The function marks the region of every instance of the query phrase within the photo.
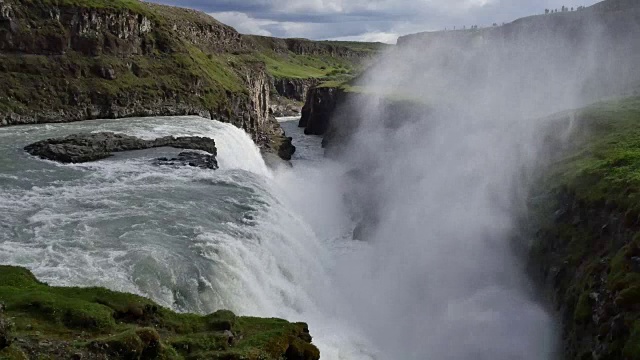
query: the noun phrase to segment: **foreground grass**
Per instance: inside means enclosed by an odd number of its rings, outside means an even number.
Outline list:
[[[49,359],[106,358],[141,359],[319,359],[319,352],[313,345],[305,323],[290,323],[284,320],[246,317],[238,317],[228,311],[219,311],[209,315],[179,314],[162,307],[145,298],[134,295],[110,291],[102,288],[80,288],[52,287],[38,281],[28,270],[18,267],[0,266],[0,302],[5,310],[0,311],[0,359],[22,359],[26,358]]]

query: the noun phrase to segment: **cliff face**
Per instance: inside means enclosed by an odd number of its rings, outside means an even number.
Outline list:
[[[246,36],[245,38],[250,47],[259,50],[261,58],[266,62],[269,71],[274,78],[274,89],[272,99],[276,104],[273,111],[279,114],[287,114],[292,115],[300,112],[300,102],[304,103],[309,89],[314,86],[326,82],[338,82],[350,79],[360,73],[368,61],[381,52],[385,45],[378,43],[363,43],[320,41],[312,41],[305,39],[282,39],[260,36]]]
[[[282,144],[290,148],[277,123],[269,114],[269,98],[272,81],[263,62],[232,56],[247,47],[239,33],[206,15],[190,10],[126,1],[87,3],[56,3],[45,0],[28,2],[1,0],[0,8],[0,125],[52,122],[63,122],[90,119],[161,115],[198,115],[229,122],[244,129],[268,150],[271,144]],[[264,141],[264,136],[276,136],[281,138]]]
[[[279,54],[285,54],[292,53],[298,55],[323,56],[338,58],[365,58],[371,56],[371,52],[353,48],[336,42],[321,42],[304,39],[284,39],[262,36],[250,35],[252,36],[246,36],[247,40],[251,42],[253,46],[260,48],[267,49]]]
[[[563,325],[564,354],[566,359],[640,359],[640,219],[638,169],[636,165],[639,161],[637,140],[640,117],[640,98],[636,97],[597,104],[576,112],[571,119],[562,120],[576,129],[569,139],[560,140],[560,132],[553,130],[549,145],[554,157],[543,173],[543,180],[534,187],[530,200],[529,222],[534,241],[530,259],[530,269],[544,281],[554,304],[562,315]],[[554,147],[564,143],[564,149],[557,151]]]
[[[283,78],[279,79],[274,79],[274,86],[277,93],[281,96],[298,101],[305,102],[310,88],[311,88],[318,84],[319,80],[314,78],[304,79],[296,79]]]
[[[305,127],[305,135],[322,135],[328,130],[331,119],[334,115],[339,102],[345,97],[344,91],[338,88],[332,87],[315,87],[309,89],[306,101],[302,109],[301,118],[299,123],[299,127]]]

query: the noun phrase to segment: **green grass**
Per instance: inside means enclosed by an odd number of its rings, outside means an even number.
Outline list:
[[[348,60],[326,56],[297,55],[290,52],[286,54],[279,54],[268,51],[263,51],[254,56],[265,63],[270,74],[276,78],[306,79],[311,78],[323,78],[338,75],[348,75],[358,71],[356,63]]]
[[[97,354],[115,358],[138,359],[267,359],[280,360],[290,349],[301,349],[309,355],[300,359],[311,360],[319,358],[318,350],[312,345],[306,324],[300,323],[290,323],[285,320],[239,317],[228,311],[221,311],[205,316],[190,314],[179,314],[162,307],[143,297],[96,288],[51,287],[38,281],[28,270],[18,267],[0,266],[0,301],[6,308],[0,316],[14,323],[11,336],[21,340],[0,352],[0,358],[9,357],[20,358],[19,353],[28,351],[40,358],[70,358],[74,354]],[[230,331],[234,336],[232,340],[227,336]],[[44,342],[50,345],[40,346]]]
[[[126,10],[145,15],[150,14],[149,7],[141,1],[135,0],[20,0],[20,2],[29,3],[36,5],[42,4],[69,7],[80,7],[98,9],[107,9]]]
[[[360,51],[374,53],[378,53],[387,49],[393,46],[388,44],[377,42],[367,42],[345,41],[332,41],[320,41],[320,43],[330,45],[346,47],[355,51]]]
[[[605,358],[628,359],[640,358],[640,349],[637,345],[640,320],[640,276],[634,264],[640,253],[640,96],[603,102],[575,111],[575,130],[556,154],[553,163],[541,173],[541,182],[536,184],[535,193],[547,200],[531,206],[538,231],[532,253],[533,262],[553,276],[551,280],[559,303],[570,316],[565,318],[564,334],[567,341],[567,358],[578,357],[591,351],[583,340],[599,336],[603,345],[599,350]],[[615,329],[615,337],[607,336]]]
[[[582,129],[570,140],[574,142],[574,150],[554,165],[553,181],[572,190],[579,199],[591,203],[608,203],[640,214],[640,96],[597,104],[579,111],[576,115],[580,122]]]

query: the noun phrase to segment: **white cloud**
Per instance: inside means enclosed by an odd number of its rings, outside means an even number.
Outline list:
[[[244,13],[232,11],[234,12],[219,12],[209,13],[212,17],[225,24],[232,26],[239,32],[245,34],[251,34],[267,36],[272,36],[272,33],[265,29],[264,27],[270,25],[277,24],[277,21],[260,19],[255,19]]]
[[[489,26],[494,23],[509,22],[523,16],[543,13],[545,8],[559,8],[564,5],[571,7],[591,5],[599,0],[242,0],[150,0],[167,4],[194,8],[205,11],[222,22],[232,26],[242,33],[281,37],[304,37],[312,39],[345,39],[395,42],[395,37],[411,33],[474,25]]]
[[[380,42],[390,44],[395,44],[400,34],[395,33],[385,32],[371,32],[353,36],[348,36],[331,38],[330,40],[343,41],[352,41],[375,42]]]

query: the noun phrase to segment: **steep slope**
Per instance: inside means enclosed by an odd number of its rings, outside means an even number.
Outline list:
[[[265,133],[271,138],[281,136],[277,124],[269,119],[268,107],[270,84],[264,63],[231,57],[231,53],[245,48],[240,35],[234,30],[201,13],[189,10],[148,4],[129,0],[107,1],[51,1],[45,0],[23,1],[8,0],[0,2],[0,117],[3,125],[151,115],[173,115],[196,114],[230,122],[246,130],[257,140]]]
[[[95,288],[82,289],[78,288],[51,287],[38,281],[28,270],[16,267],[0,266],[0,359],[219,359],[286,359],[319,360],[319,350],[312,345],[307,325],[303,323],[290,323],[284,320],[238,317],[228,311],[219,311],[206,316],[174,313],[142,297]]]
[[[640,97],[633,97],[598,104],[560,116],[557,121],[558,127],[550,132],[548,144],[555,159],[544,170],[544,175],[533,191],[529,201],[530,207],[529,227],[535,236],[530,266],[534,273],[544,279],[554,303],[563,315],[564,352],[567,359],[640,359],[640,211],[639,207],[640,185],[638,174],[640,161]],[[575,129],[569,139],[558,139],[558,129],[570,123]]]
[[[256,56],[267,65],[267,70],[274,79],[274,91],[271,98],[275,112],[284,112],[288,115],[297,115],[305,102],[310,89],[317,85],[332,83],[344,83],[359,75],[373,59],[390,46],[380,43],[361,43],[330,41],[312,41],[305,39],[281,39],[259,36],[247,36],[254,48],[259,50]]]
[[[226,121],[246,130],[264,148],[278,152],[284,158],[289,158],[293,148],[275,120],[270,117],[270,97],[273,92],[275,78],[283,96],[300,99],[306,91],[306,85],[292,85],[284,76],[291,76],[311,83],[339,68],[355,67],[355,62],[371,52],[359,49],[354,50],[332,43],[319,43],[301,39],[285,40],[244,36],[203,13],[191,10],[145,3],[135,0],[0,0],[0,124],[7,125],[153,115],[199,115]]]

